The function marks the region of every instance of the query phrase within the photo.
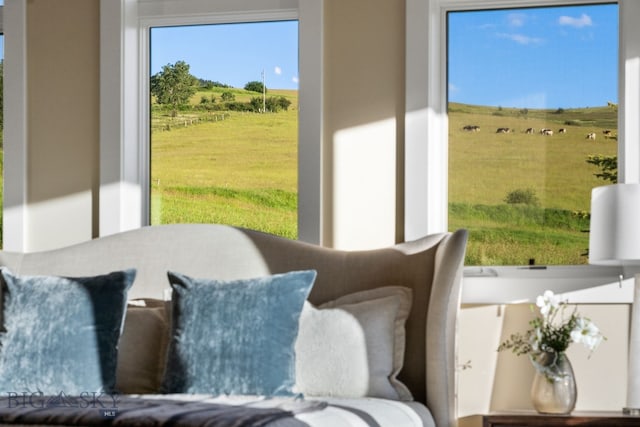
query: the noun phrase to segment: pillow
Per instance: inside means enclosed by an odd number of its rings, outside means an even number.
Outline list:
[[[97,392],[110,393],[114,391],[118,341],[122,328],[128,291],[135,277],[135,270],[120,271],[93,277],[17,276],[2,267],[0,274],[2,281],[4,305],[4,331],[0,335],[0,392],[40,392],[46,395],[78,395],[82,393]]]
[[[172,332],[162,390],[168,393],[191,393],[281,396],[292,396],[295,379],[295,357],[294,346],[298,332],[299,318],[302,308],[316,276],[316,271],[305,270],[252,279],[228,281],[194,279],[181,274],[169,272],[169,279],[173,290],[172,301]]]
[[[120,338],[116,376],[116,388],[119,393],[132,394],[158,393],[160,389],[165,362],[169,335],[169,323],[168,314],[165,309],[165,302],[160,300],[135,300],[129,302],[127,309],[123,332]]]
[[[296,347],[296,391],[312,396],[359,397],[367,396],[399,400],[412,400],[411,392],[396,377],[403,366],[405,345],[405,323],[411,307],[412,293],[408,287],[382,287],[345,296],[316,308],[307,303],[304,308],[300,320],[300,329]]]

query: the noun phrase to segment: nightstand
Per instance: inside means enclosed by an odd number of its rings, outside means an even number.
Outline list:
[[[523,411],[521,412],[488,414],[482,416],[483,427],[550,427],[573,426],[606,427],[614,427],[635,426],[640,427],[640,416],[635,416],[625,415],[620,412],[589,412],[575,412],[570,415],[542,415],[534,412]]]

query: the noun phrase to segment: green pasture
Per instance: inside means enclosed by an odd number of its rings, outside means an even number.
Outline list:
[[[594,176],[598,169],[585,162],[590,154],[616,155],[616,110],[609,107],[560,110],[526,110],[451,104],[449,115],[449,228],[462,228],[471,230],[466,265],[522,265],[534,257],[536,264],[581,264],[587,261],[590,193],[592,187],[605,184]],[[192,98],[191,106],[174,117],[166,110],[153,105],[152,157],[151,161],[152,195],[151,211],[152,223],[215,222],[239,225],[293,238],[297,235],[297,91],[269,91],[266,96],[285,96],[293,102],[288,111],[263,114],[223,110],[221,96],[224,91],[232,91],[236,102],[247,102],[260,94],[237,89],[214,88],[196,93]],[[514,190],[532,191],[538,204],[506,204],[505,197]],[[498,127],[509,127],[515,131],[507,134],[496,134]],[[465,125],[479,125],[480,132],[463,131]],[[551,128],[554,136],[539,135],[540,128]],[[207,109],[202,107],[202,99],[216,98]],[[601,132],[611,128],[614,136],[608,139]],[[597,140],[586,139],[586,134],[596,132]],[[536,128],[535,134],[525,134],[526,128]],[[567,134],[557,133],[560,128],[566,128]]]
[[[2,230],[3,218],[2,214],[3,210],[3,198],[2,196],[4,187],[3,183],[4,171],[3,164],[4,166],[3,157],[3,144],[2,146],[3,139],[2,132],[0,128],[0,248],[4,247],[3,246],[3,237]]]
[[[217,110],[195,110],[181,111],[178,117],[172,118],[168,111],[152,107],[152,120],[158,125],[152,132],[151,182],[151,223],[210,222],[231,224],[261,230],[295,239],[297,234],[297,91],[269,91],[266,96],[287,96],[292,102],[289,110],[275,113],[257,113]],[[235,91],[237,101],[244,102],[259,94],[238,89],[215,89],[199,92],[192,99],[193,106],[199,104],[201,97],[214,95],[220,104],[220,94],[225,90]]]
[[[563,110],[521,110],[451,104],[449,115],[449,229],[467,227],[470,231],[467,265],[502,265],[525,264],[533,257],[537,264],[583,264],[587,262],[588,237],[590,197],[592,187],[607,184],[593,176],[597,169],[585,161],[590,154],[615,155],[617,151],[616,109],[609,107]],[[538,205],[506,204],[507,193],[518,190],[532,189],[539,200]],[[462,130],[465,125],[480,125],[479,133]],[[540,128],[549,128],[555,132],[551,137],[539,134]],[[495,133],[499,127],[508,127],[515,131],[505,134]],[[613,137],[606,139],[603,134],[604,129],[612,129]],[[596,132],[596,140],[586,139],[586,134]],[[537,131],[532,134],[525,133],[526,128],[533,128]],[[568,131],[564,134],[557,133],[560,127]]]

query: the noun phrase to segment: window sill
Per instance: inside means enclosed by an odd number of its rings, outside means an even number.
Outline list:
[[[626,274],[622,267],[609,267],[589,265],[582,266],[533,266],[535,267],[502,266],[465,267],[463,281],[462,304],[504,304],[531,303],[546,290],[550,290],[572,303],[590,303],[625,304],[633,302],[634,275]]]

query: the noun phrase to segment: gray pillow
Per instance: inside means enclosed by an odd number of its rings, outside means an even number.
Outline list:
[[[308,270],[243,280],[225,281],[191,278],[181,274],[169,272],[169,279],[173,290],[172,301],[172,332],[162,390],[168,393],[192,393],[279,396],[294,395],[292,389],[295,383],[295,343],[298,332],[299,316],[316,276],[316,271]]]
[[[403,366],[405,349],[405,323],[411,309],[412,291],[407,287],[389,286],[353,293],[324,304],[318,308],[306,303],[301,316],[299,335],[296,344],[296,391],[312,396],[359,397],[376,397],[398,400],[411,400],[412,396],[407,387],[396,378]]]
[[[16,276],[3,267],[1,273],[4,304],[4,330],[0,335],[0,392],[32,393],[78,395],[85,393],[101,392],[110,393],[114,391],[118,341],[122,327],[128,291],[135,277],[135,270],[127,270],[94,277]]]
[[[128,394],[146,394],[159,392],[164,368],[169,335],[169,316],[165,309],[165,301],[147,299],[130,302],[127,308],[124,328],[119,343],[118,359],[116,375],[116,388],[119,393]],[[140,302],[145,305],[133,305]]]

